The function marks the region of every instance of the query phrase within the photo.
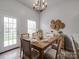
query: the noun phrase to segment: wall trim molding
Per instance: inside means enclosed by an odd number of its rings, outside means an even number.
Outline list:
[[[16,49],[21,47],[16,47],[14,48],[13,48],[9,50],[2,52],[0,54],[2,54],[15,49]]]

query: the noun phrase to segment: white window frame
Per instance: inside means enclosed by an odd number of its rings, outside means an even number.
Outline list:
[[[16,44],[17,42],[17,19],[10,17],[8,17],[4,16],[4,47],[5,47]],[[6,27],[6,25],[7,25],[7,26]],[[14,27],[14,25],[15,25],[15,26]]]
[[[36,32],[36,21],[30,20],[28,18],[27,23],[28,27],[27,25],[28,29],[28,33],[31,34],[35,32]],[[30,33],[30,31],[31,31],[31,32]]]

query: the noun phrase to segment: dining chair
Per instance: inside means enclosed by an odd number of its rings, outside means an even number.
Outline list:
[[[45,53],[45,59],[62,59],[61,54],[62,41],[62,37],[60,38],[58,39],[60,39],[57,46],[57,49],[51,49]]]
[[[32,33],[32,38],[34,39],[38,39],[38,33],[36,32],[34,33]]]
[[[58,50],[57,49],[58,44],[60,40],[61,39],[57,39],[52,45],[52,49]],[[64,49],[64,36],[62,34],[63,38],[62,40],[62,44],[61,48]]]
[[[29,39],[29,33],[22,33],[20,38],[20,42],[21,42],[22,39]],[[20,56],[21,58],[22,50],[22,44],[20,43]]]
[[[73,39],[74,46],[75,52],[76,59],[79,59],[79,50],[77,44],[77,42]]]
[[[62,36],[60,36],[58,43],[58,45],[56,55],[55,59],[64,59],[62,55],[61,54],[62,46],[64,37]]]
[[[22,39],[29,39],[29,33],[22,33],[21,36]]]
[[[72,38],[73,50],[74,51],[62,50],[62,53],[60,54],[64,55],[64,58],[67,59],[79,59],[78,52],[75,40],[73,39]]]
[[[57,46],[58,46],[59,39],[57,39],[52,45],[52,49],[53,49],[57,50]]]
[[[31,42],[28,40],[23,39],[21,40],[23,51],[23,59],[37,59],[39,55],[38,52],[37,52],[33,50],[32,52],[31,47]]]

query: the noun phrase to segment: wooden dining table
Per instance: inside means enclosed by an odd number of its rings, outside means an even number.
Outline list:
[[[38,50],[40,54],[39,58],[42,59],[44,59],[44,51],[58,39],[56,38],[51,38],[49,39],[45,38],[47,39],[38,40],[34,42],[31,43],[33,44],[31,44],[33,48]]]

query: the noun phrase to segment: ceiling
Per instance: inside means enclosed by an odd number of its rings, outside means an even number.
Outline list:
[[[36,0],[17,0],[18,2],[30,8],[32,8],[32,4],[35,3]],[[49,8],[51,6],[55,6],[55,5],[63,2],[64,1],[68,1],[66,0],[46,0]]]

